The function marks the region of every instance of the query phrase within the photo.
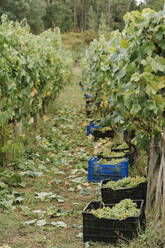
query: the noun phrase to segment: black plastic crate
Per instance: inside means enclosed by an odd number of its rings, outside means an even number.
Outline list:
[[[118,143],[117,144],[113,144],[111,148],[111,151],[114,152],[125,152],[126,157],[129,159],[129,162],[132,167],[134,163],[134,159],[135,151],[130,151],[130,149],[128,148],[117,148],[122,144]]]
[[[131,240],[132,239],[137,236],[139,229],[141,230],[145,230],[145,222],[144,201],[142,200],[135,200],[133,201],[137,203],[137,206],[140,210],[140,214],[135,217],[128,217],[127,219],[123,220],[112,219],[104,218],[99,218],[95,216],[91,213],[88,212],[93,209],[97,209],[104,206],[101,202],[90,202],[84,209],[82,213],[83,217],[83,241],[86,242],[90,241],[97,242],[97,241],[102,242],[115,244],[120,239],[127,241]],[[105,205],[111,208],[116,204],[105,204]]]
[[[125,154],[122,156],[117,156],[117,152],[116,151],[116,156],[106,156],[102,155],[102,151],[99,155],[98,153],[98,157],[101,159],[102,158],[107,160],[108,161],[112,160],[113,159],[128,158],[129,162],[129,165],[132,167],[134,163],[134,153],[130,151],[129,152],[125,152],[123,151]]]
[[[100,159],[104,159],[108,161],[111,161],[113,159],[118,159],[127,158],[127,155],[125,154],[122,156],[117,156],[117,154],[116,152],[116,156],[105,156],[104,157],[103,152],[101,152],[96,156]]]
[[[111,151],[118,152],[128,152],[131,150],[128,148],[118,148],[118,146],[122,145],[119,143],[116,144],[113,144],[111,148]]]
[[[89,136],[91,134],[93,129],[95,129],[100,128],[98,124],[96,123],[99,121],[94,122],[96,121],[92,121],[86,126],[87,136]]]
[[[103,139],[106,138],[114,138],[115,133],[114,132],[113,130],[107,130],[103,131],[98,129],[93,129],[91,133],[94,137],[95,142],[96,141],[101,138]]]
[[[115,190],[114,190],[110,188],[106,188],[103,186],[111,180],[102,180],[101,185],[101,189],[102,201],[107,204],[117,203],[127,198],[134,200],[136,199],[140,199],[144,200],[144,206],[146,201],[147,186],[147,182],[140,183],[137,187],[131,188],[126,188]]]

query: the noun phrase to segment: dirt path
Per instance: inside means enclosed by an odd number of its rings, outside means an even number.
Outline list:
[[[78,68],[74,68],[74,78],[73,83],[66,87],[52,106],[49,107],[49,113],[39,123],[38,134],[31,132],[27,138],[28,142],[26,156],[17,164],[18,172],[24,174],[21,187],[16,187],[11,189],[11,194],[13,194],[13,190],[19,192],[23,200],[19,202],[13,202],[12,207],[0,211],[0,241],[3,248],[66,248],[71,248],[84,247],[82,240],[82,211],[88,202],[99,197],[99,185],[89,184],[87,180],[87,160],[93,153],[94,146],[92,141],[86,137],[86,131],[85,124],[87,120],[84,109],[85,105],[82,92],[78,83],[81,77],[81,72]],[[94,246],[98,248],[104,246]]]

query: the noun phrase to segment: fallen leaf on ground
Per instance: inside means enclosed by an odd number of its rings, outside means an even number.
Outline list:
[[[51,225],[58,227],[66,228],[67,226],[68,225],[64,222],[62,221],[58,221],[56,222],[51,222]]]
[[[47,224],[46,220],[44,219],[40,220],[37,221],[37,226],[43,226]]]
[[[24,222],[24,225],[30,225],[34,224],[37,220],[38,219],[35,219],[30,221]]]

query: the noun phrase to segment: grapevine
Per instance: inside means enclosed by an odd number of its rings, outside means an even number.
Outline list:
[[[146,149],[149,144],[151,134],[156,134],[158,139],[160,139],[161,132],[165,122],[163,115],[165,107],[165,101],[162,93],[165,83],[165,60],[163,55],[165,50],[164,43],[165,28],[164,30],[165,12],[163,11],[156,12],[150,9],[144,9],[141,13],[137,11],[133,11],[125,15],[125,27],[121,33],[117,31],[111,33],[109,42],[102,36],[97,42],[96,40],[91,44],[86,58],[86,62],[83,76],[84,80],[89,86],[90,93],[94,103],[99,102],[99,107],[94,110],[102,116],[102,124],[111,127],[119,132],[126,131],[129,135],[133,130],[134,134],[129,136],[129,143],[131,142]]]
[[[12,146],[16,143],[8,133],[10,133],[8,123],[19,122],[25,118],[30,120],[36,118],[37,114],[43,112],[45,115],[44,106],[49,104],[70,79],[72,59],[69,53],[62,49],[59,29],[56,28],[54,31],[48,30],[38,35],[30,34],[30,28],[24,20],[20,23],[16,22],[14,23],[8,20],[6,15],[3,15],[1,19],[0,30],[1,36],[0,51],[1,49],[0,63],[1,67],[0,72],[0,119],[1,139],[1,151],[6,152],[10,151]]]

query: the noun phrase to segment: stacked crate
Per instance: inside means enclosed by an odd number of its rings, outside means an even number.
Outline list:
[[[83,217],[83,241],[86,242],[90,241],[97,242],[95,241],[116,244],[120,240],[128,241],[134,238],[138,235],[139,230],[144,231],[145,229],[145,202],[147,186],[147,183],[140,183],[137,187],[133,188],[128,188],[116,190],[109,188],[104,187],[108,182],[112,180],[116,181],[123,178],[128,177],[128,170],[129,160],[127,157],[122,161],[116,164],[111,165],[111,160],[115,157],[105,157],[100,154],[96,157],[93,157],[88,160],[88,182],[101,182],[101,191],[102,201],[93,201],[87,204],[82,213]],[[139,210],[139,214],[133,217],[129,217],[123,220],[116,219],[110,218],[99,218],[89,211],[96,209],[101,208],[104,206],[111,208],[121,201],[127,198],[133,200]],[[101,158],[109,160],[108,164],[104,164],[100,163]],[[112,146],[112,150],[116,152],[122,152],[116,146]],[[124,153],[125,151],[126,156],[130,154],[128,148],[124,148]]]

